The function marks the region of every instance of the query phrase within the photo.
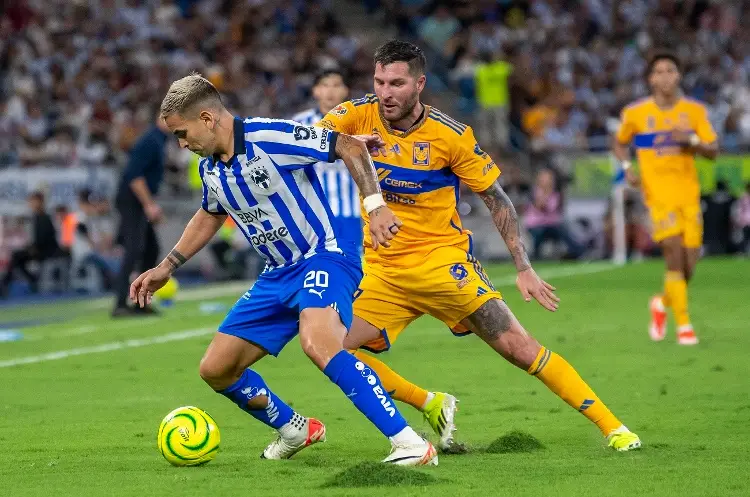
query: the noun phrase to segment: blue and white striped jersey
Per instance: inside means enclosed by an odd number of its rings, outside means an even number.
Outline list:
[[[333,215],[338,218],[361,218],[360,201],[358,188],[343,161],[339,160],[333,163],[318,163],[315,167],[328,199]],[[313,108],[295,115],[292,120],[308,125],[312,125],[320,121],[323,117],[318,108]],[[361,229],[357,235],[360,241],[362,237]]]
[[[267,260],[267,269],[288,266],[320,252],[344,252],[336,238],[332,222],[333,216],[321,184],[315,172],[314,164],[321,161],[333,162],[335,158],[335,145],[337,133],[321,127],[304,126],[294,121],[258,118],[240,119],[234,119],[234,155],[225,164],[212,156],[201,160],[199,170],[203,185],[202,208],[211,214],[229,214],[250,243]]]

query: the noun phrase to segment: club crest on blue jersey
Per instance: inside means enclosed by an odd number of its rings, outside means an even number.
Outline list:
[[[415,142],[413,148],[413,165],[429,165],[430,159],[430,143],[426,142]]]
[[[267,169],[261,165],[259,165],[254,167],[251,171],[251,178],[255,185],[259,187],[265,189],[269,189],[271,180],[270,175]]]

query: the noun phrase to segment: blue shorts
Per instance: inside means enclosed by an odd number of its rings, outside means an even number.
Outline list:
[[[356,256],[333,253],[319,253],[290,267],[275,269],[262,274],[250,290],[237,301],[218,328],[219,332],[239,337],[261,347],[276,357],[286,344],[297,335],[301,310],[308,308],[332,307],[337,311],[344,326],[349,330],[353,317],[352,306],[354,294],[363,276],[360,259]]]
[[[354,253],[362,256],[363,252],[363,223],[361,218],[357,217],[335,217],[334,222],[337,242],[342,246],[347,253]]]

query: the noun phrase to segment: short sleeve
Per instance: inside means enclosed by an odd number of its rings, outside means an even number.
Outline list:
[[[704,106],[700,105],[696,112],[695,132],[703,143],[712,143],[719,139],[708,118],[707,110]]]
[[[459,178],[463,182],[474,192],[481,192],[487,190],[499,177],[500,171],[497,165],[491,157],[481,149],[475,138],[471,127],[467,127],[464,133],[453,142],[455,148],[452,155],[451,169]]]
[[[208,186],[205,176],[205,169],[208,165],[209,159],[202,159],[199,164],[199,173],[202,184],[202,203],[201,207],[208,213],[216,215],[226,215],[227,213],[219,201],[218,197],[212,189]]]
[[[633,115],[632,109],[628,108],[624,108],[621,114],[621,122],[615,137],[620,144],[629,145],[636,133],[635,121]]]
[[[252,119],[245,122],[245,140],[253,145],[258,147],[268,154],[277,166],[286,167],[297,167],[322,162],[336,162],[335,148],[338,132],[316,126],[307,126],[291,120],[271,119]]]
[[[317,125],[331,130],[346,134],[357,135],[357,110],[355,106],[350,100],[337,106],[326,114]]]

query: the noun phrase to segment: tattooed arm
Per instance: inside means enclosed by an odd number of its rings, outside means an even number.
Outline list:
[[[150,304],[153,293],[166,284],[173,272],[204,247],[212,238],[223,224],[227,216],[223,214],[212,214],[200,208],[187,225],[180,239],[173,249],[159,265],[141,274],[132,284],[130,288],[130,299],[142,307]]]
[[[520,226],[517,213],[509,198],[496,180],[490,187],[483,191],[478,193],[490,211],[494,222],[509,250],[512,257],[518,273],[516,284],[526,301],[530,301],[533,296],[542,306],[551,311],[555,311],[558,306],[559,299],[554,293],[555,288],[541,279],[532,268],[521,237]]]
[[[375,167],[373,163],[365,143],[349,135],[341,134],[337,138],[335,148],[337,157],[343,160],[363,197],[367,197],[381,192]]]
[[[369,226],[372,237],[372,246],[376,251],[379,246],[390,247],[389,241],[397,234],[402,224],[386,204],[382,196],[377,174],[366,144],[362,141],[348,135],[340,134],[336,140],[335,150],[337,157],[343,160],[358,187],[363,199],[363,205],[369,216]]]
[[[490,211],[493,221],[506,244],[509,250],[518,272],[524,271],[530,268],[531,266],[526,250],[521,237],[518,215],[512,203],[507,195],[496,180],[488,189],[478,194],[482,199]]]

